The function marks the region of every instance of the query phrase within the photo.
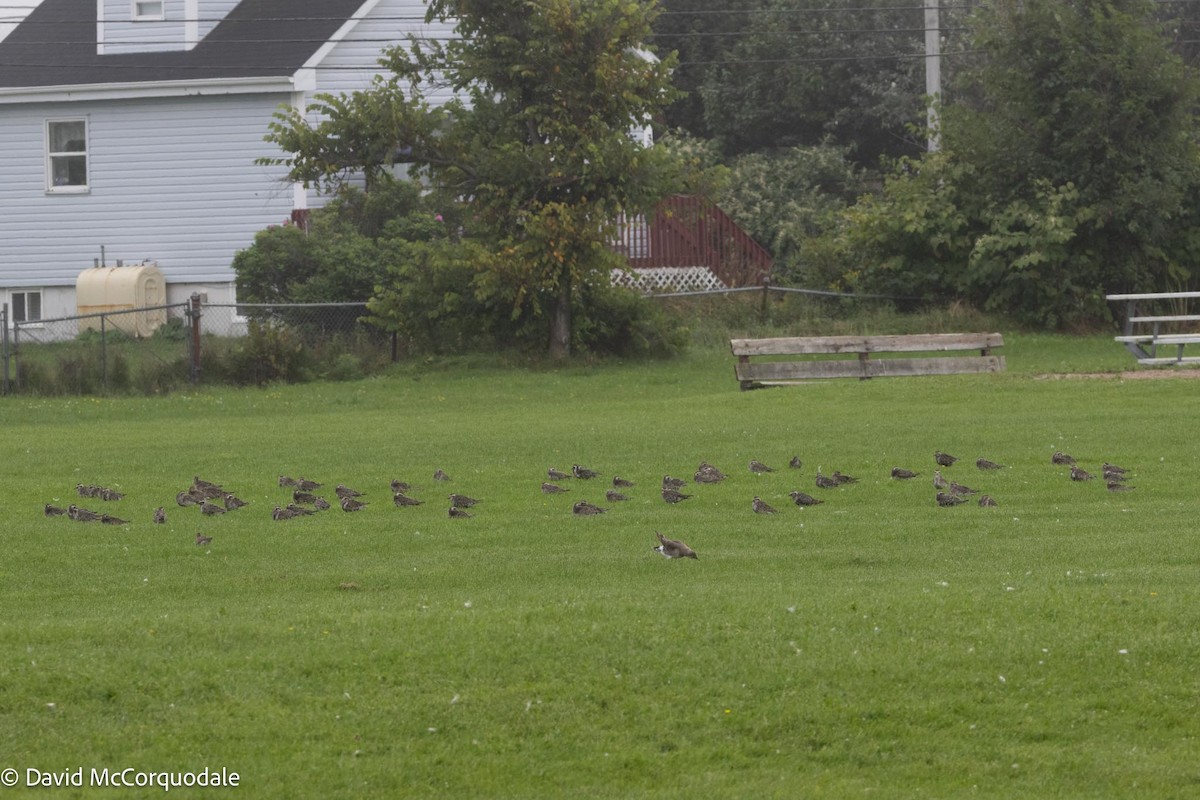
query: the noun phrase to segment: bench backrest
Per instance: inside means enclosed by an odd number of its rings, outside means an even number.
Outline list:
[[[798,337],[730,340],[731,352],[739,358],[734,370],[743,389],[820,378],[866,378],[892,376],[972,373],[1000,371],[1005,368],[1004,357],[991,354],[991,348],[1003,346],[1002,334],[997,333],[943,334],[860,336]],[[910,357],[872,359],[872,353],[933,353],[977,349],[979,356]],[[845,355],[855,358],[806,360],[749,361],[754,356],[800,356]]]

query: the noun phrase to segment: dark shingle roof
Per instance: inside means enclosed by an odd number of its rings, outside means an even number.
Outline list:
[[[0,88],[32,87],[248,77],[284,77],[296,72],[350,17],[365,0],[244,0],[190,51],[96,55],[96,0],[44,0],[0,45]]]

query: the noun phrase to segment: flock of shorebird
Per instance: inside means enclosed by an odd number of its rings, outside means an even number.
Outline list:
[[[177,507],[198,507],[202,516],[218,516],[246,506],[246,502],[218,484],[195,476],[190,486],[175,495]],[[324,486],[321,482],[280,475],[278,486],[292,491],[289,503],[273,507],[272,520],[281,521],[314,515],[335,505],[316,492]],[[994,508],[999,503],[989,495],[943,476],[942,469],[951,467],[961,459],[941,451],[933,453],[938,469],[933,472],[936,505],[948,508],[970,502],[970,498],[978,494],[977,505]],[[595,470],[576,464],[569,472],[550,467],[540,489],[546,495],[569,492],[561,483],[567,479],[591,480],[601,476]],[[66,516],[75,521],[122,525],[129,521],[72,504],[66,508],[45,504],[45,516]],[[356,512],[367,506],[362,493],[339,482],[333,490],[336,502],[344,512]],[[683,491],[688,481],[664,474],[660,492],[664,503],[677,504],[695,497]],[[1105,462],[1099,472],[1109,492],[1131,491],[1125,468]],[[659,544],[652,549],[667,558],[698,558],[694,550],[681,541],[671,540],[656,532]],[[833,490],[860,480],[836,470],[826,476],[818,466],[814,481],[816,489]],[[1075,459],[1064,452],[1054,452],[1050,463],[1069,467],[1069,478],[1075,482],[1090,481],[1096,476],[1079,467]],[[447,515],[451,518],[470,518],[477,499],[452,491]],[[425,502],[409,495],[411,484],[397,479],[390,482],[393,504],[400,508],[421,505]],[[123,499],[123,493],[103,486],[77,484],[75,490],[79,497],[113,501]],[[724,481],[728,475],[706,461],[701,463],[691,478],[695,484],[710,484]],[[624,490],[634,487],[634,482],[615,474],[604,497],[609,504],[630,500]],[[584,499],[571,505],[573,515],[588,516],[606,513],[607,509]],[[816,506],[826,502],[798,489],[788,494],[798,507]],[[756,494],[749,505],[756,514],[776,514],[777,510]],[[922,473],[897,466],[891,469],[890,478],[907,481],[919,477]],[[982,473],[1005,469],[1004,465],[981,457],[974,462]],[[772,473],[775,469],[757,460],[750,460],[748,470],[755,474]],[[167,516],[164,506],[154,509],[153,523],[164,524]],[[451,481],[444,471],[438,468],[433,475],[435,482]],[[196,545],[208,545],[213,538],[196,533]],[[803,464],[798,455],[789,460],[789,468],[800,469]]]

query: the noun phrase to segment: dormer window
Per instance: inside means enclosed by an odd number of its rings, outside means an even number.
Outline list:
[[[133,0],[132,11],[132,17],[134,21],[143,20],[163,20],[165,17],[164,0]]]

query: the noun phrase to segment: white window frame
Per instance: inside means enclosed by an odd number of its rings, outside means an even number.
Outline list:
[[[10,328],[19,321],[23,327],[41,327],[41,322],[43,318],[44,300],[44,294],[41,288],[23,288],[9,290],[8,297],[9,323]],[[37,314],[35,318],[29,319],[29,295],[37,295]],[[21,313],[26,319],[17,320],[17,296],[21,296]]]
[[[165,19],[165,0],[131,0],[131,19],[134,21],[160,21]]]
[[[47,193],[64,194],[77,194],[90,192],[90,172],[89,121],[86,116],[74,118],[50,118],[45,121],[45,151],[46,189]],[[53,125],[64,123],[83,123],[83,151],[52,151],[53,137],[51,133]],[[84,183],[55,185],[54,168],[55,159],[82,156],[84,160]]]

